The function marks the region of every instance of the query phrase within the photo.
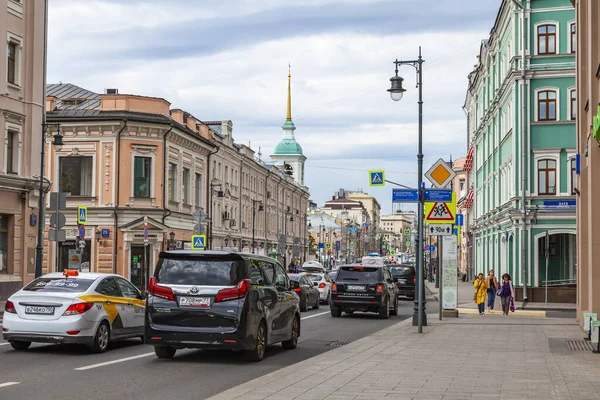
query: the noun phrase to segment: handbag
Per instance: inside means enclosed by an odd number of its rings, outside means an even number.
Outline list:
[[[511,312],[515,312],[515,310],[514,299],[511,298],[510,310]]]
[[[497,291],[496,295],[501,297],[503,294],[503,288],[501,288]]]

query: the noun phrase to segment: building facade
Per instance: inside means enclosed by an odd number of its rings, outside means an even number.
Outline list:
[[[33,277],[35,272],[35,251],[37,234],[39,191],[39,177],[40,173],[44,91],[43,83],[44,77],[43,63],[44,53],[44,20],[45,6],[43,1],[26,1],[0,0],[0,34],[5,40],[5,45],[0,48],[0,128],[0,209],[0,301],[5,299],[16,290],[20,289],[28,277]]]
[[[348,199],[360,202],[362,203],[367,211],[369,217],[369,221],[365,221],[366,225],[363,226],[366,235],[365,239],[368,247],[368,252],[380,252],[379,245],[380,237],[378,233],[381,220],[381,206],[375,197],[363,192],[350,192],[347,196]]]
[[[413,211],[406,212],[398,211],[396,214],[381,216],[380,229],[383,243],[401,252],[409,252],[413,250],[415,246],[410,242],[413,235],[414,222],[416,215]],[[410,230],[405,232],[405,229],[409,229]]]
[[[535,290],[548,280],[557,283],[573,282],[576,275],[575,226],[575,157],[576,153],[575,126],[577,112],[575,84],[575,54],[576,43],[574,10],[569,0],[528,0],[519,2],[503,0],[490,36],[482,42],[475,70],[469,76],[469,87],[465,105],[468,115],[469,142],[473,148],[473,166],[469,180],[474,192],[474,207],[469,229],[472,234],[474,272],[484,272],[492,268],[501,273],[509,272],[517,286],[533,287],[529,301],[539,301],[540,291]],[[545,234],[549,233],[549,274],[545,274]],[[521,298],[524,291],[518,291],[517,298]]]
[[[600,284],[600,253],[600,216],[596,211],[595,205],[600,199],[600,149],[598,145],[600,141],[600,75],[598,71],[600,64],[600,28],[597,22],[600,17],[600,2],[593,0],[573,0],[576,10],[577,40],[577,96],[578,100],[577,115],[577,152],[580,158],[577,185],[577,258],[578,262],[577,285],[577,320],[582,323],[583,312],[600,312],[600,293],[597,288]]]
[[[170,103],[164,99],[120,94],[115,88],[99,94],[68,84],[48,85],[48,122],[58,124],[48,132],[48,138],[59,129],[63,136],[63,147],[59,149],[48,146],[47,151],[53,161],[47,165],[47,175],[53,183],[52,190],[67,193],[66,226],[66,241],[57,244],[46,240],[45,271],[79,268],[101,272],[117,272],[142,288],[152,273],[160,251],[168,249],[190,249],[192,234],[207,234],[206,247],[210,249],[243,251],[267,254],[277,247],[278,233],[287,231],[290,237],[276,256],[285,257],[285,253],[302,252],[305,240],[294,249],[295,236],[302,237],[301,221],[308,204],[308,191],[280,168],[260,161],[249,147],[236,144],[232,135],[232,121],[203,122],[184,110],[170,108]],[[83,250],[78,251],[77,206],[86,206],[88,211]],[[277,218],[286,214],[287,226],[280,224]],[[55,210],[48,210],[48,217]]]

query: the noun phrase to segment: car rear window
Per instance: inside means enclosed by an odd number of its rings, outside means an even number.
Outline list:
[[[158,282],[166,284],[218,286],[230,286],[238,284],[243,277],[239,275],[239,271],[244,269],[239,266],[244,261],[232,260],[217,260],[181,258],[182,259],[163,259],[161,264],[159,264],[157,273],[155,274]]]
[[[357,267],[342,267],[339,271],[336,280],[341,282],[345,281],[377,282],[380,281],[379,272],[380,269],[376,267],[364,267],[361,266]]]
[[[323,278],[323,276],[322,275],[314,274],[307,275],[309,274],[305,275],[312,281],[314,282],[318,282],[322,280]]]
[[[407,267],[391,267],[389,268],[392,275],[397,276],[401,276],[414,275],[414,269],[415,268],[406,266]]]
[[[22,289],[26,291],[45,292],[86,292],[95,280],[92,279],[68,278],[43,278],[43,277],[34,280]]]

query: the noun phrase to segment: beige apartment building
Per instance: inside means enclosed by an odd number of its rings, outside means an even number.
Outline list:
[[[44,1],[28,1],[0,0],[0,34],[6,43],[0,49],[0,131],[0,302],[22,286],[23,281],[34,276],[38,215],[39,183],[41,152],[43,107],[44,5]]]
[[[166,99],[118,93],[118,89],[107,89],[103,95],[69,84],[48,85],[47,118],[49,123],[59,123],[64,145],[59,149],[48,146],[49,162],[46,173],[53,183],[52,190],[67,193],[66,241],[58,244],[46,241],[44,271],[59,271],[66,268],[79,268],[100,272],[117,272],[142,288],[163,249],[191,249],[191,234],[198,233],[207,234],[206,247],[210,249],[244,251],[265,254],[275,251],[284,258],[293,252],[300,254],[305,243],[305,219],[309,192],[277,165],[268,165],[255,156],[253,150],[234,141],[231,120],[203,122],[182,109],[172,109]],[[85,229],[85,248],[77,261],[77,206],[87,206],[88,222]],[[288,232],[279,249],[279,232]],[[47,137],[54,135],[57,127],[53,126]],[[251,246],[254,232],[256,246]]]
[[[596,0],[572,0],[576,10],[577,43],[576,58],[577,127],[577,153],[579,169],[576,165],[577,183],[574,190],[577,202],[577,266],[576,270],[577,286],[577,319],[582,324],[582,314],[588,312],[600,313],[600,230],[600,208],[597,207],[600,202],[600,126],[600,29],[598,22],[600,18],[600,3]]]
[[[365,232],[366,234],[367,248],[369,252],[380,252],[379,245],[379,240],[380,238],[378,233],[381,217],[381,206],[377,199],[367,193],[359,192],[351,192],[346,196],[350,200],[358,201],[362,203],[367,211],[370,221],[367,223]]]
[[[399,210],[394,214],[381,216],[380,231],[383,238],[384,242],[403,252],[414,249],[414,246],[409,245],[412,234],[417,232],[413,232],[414,223],[416,216],[415,212],[409,211],[404,212]],[[409,234],[405,236],[405,229],[409,229]]]

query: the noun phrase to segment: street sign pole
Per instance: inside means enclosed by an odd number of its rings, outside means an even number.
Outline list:
[[[439,320],[441,321],[443,317],[443,301],[442,303],[443,295],[443,284],[439,284],[442,280],[442,275],[443,267],[442,269],[443,257],[443,237],[438,235],[438,262],[437,277],[438,281],[436,282],[439,289],[438,297],[439,305]]]
[[[144,248],[143,261],[144,269],[143,267],[144,275],[144,287],[146,292],[147,292],[149,283],[149,267],[147,262],[148,240],[148,217],[144,215]]]

